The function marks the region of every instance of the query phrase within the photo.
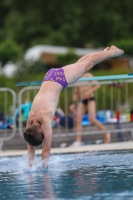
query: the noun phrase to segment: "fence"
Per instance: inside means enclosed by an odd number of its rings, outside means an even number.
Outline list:
[[[105,121],[103,122],[107,130],[112,134],[112,138],[117,135],[119,138],[115,138],[114,141],[120,140],[121,141],[131,140],[133,136],[132,128],[133,128],[131,116],[131,111],[133,107],[133,98],[132,94],[133,88],[133,83],[132,85],[133,80],[124,80],[119,86],[119,82],[117,88],[113,86],[117,83],[110,81],[100,81],[101,86],[102,87],[95,92],[95,96],[97,104],[97,116],[99,113],[99,121],[101,116],[104,112]],[[59,143],[66,142],[70,143],[70,141],[75,140],[76,133],[75,124],[72,129],[67,126],[61,126],[59,122],[53,121],[53,137],[56,144]],[[60,100],[57,108],[61,108],[64,112],[66,116],[70,116],[74,118],[70,113],[69,109],[69,104],[72,100],[73,88],[76,86],[90,85],[92,83],[86,82],[77,82],[79,83],[69,85],[66,89],[61,92]],[[31,103],[39,89],[39,86],[29,86],[24,88],[19,92],[18,99],[19,108],[24,104],[30,106],[26,103]],[[87,123],[89,124],[83,127],[83,133],[77,133],[83,135],[84,140],[90,140],[89,136],[96,136],[98,140],[98,138],[102,138],[104,132],[98,130],[91,124]],[[22,110],[20,109],[19,118],[19,133],[22,138],[23,129],[25,128],[25,124],[22,118]],[[120,120],[116,120],[115,116],[118,109],[121,113],[121,117]],[[65,119],[65,124],[68,124],[68,118]],[[129,133],[128,135],[124,135],[124,133]],[[122,88],[121,86],[122,83]]]
[[[11,140],[14,136],[16,132],[15,119],[16,121],[15,117],[16,99],[16,94],[12,89],[8,88],[0,88],[0,148],[1,150],[4,141]],[[12,117],[9,117],[10,116]]]
[[[95,96],[97,104],[97,115],[99,115],[99,121],[101,116],[103,117],[103,112],[106,119],[103,123],[107,130],[111,133],[112,141],[123,141],[132,140],[133,136],[133,122],[132,124],[133,116],[132,110],[133,108],[133,80],[124,80],[124,83],[122,83],[122,87],[114,87],[115,82],[109,81],[100,81],[101,86],[102,87],[95,92]],[[18,132],[20,136],[23,137],[22,134],[25,127],[29,112],[31,108],[32,102],[39,89],[39,86],[29,86],[21,89],[18,95],[18,102],[17,100],[16,94],[12,89],[8,88],[0,88],[0,114],[3,114],[3,119],[0,118],[0,148],[1,150],[4,141],[11,140]],[[73,127],[67,127],[68,122],[68,118],[65,118],[64,124],[62,126],[59,119],[54,119],[52,124],[53,128],[53,146],[59,146],[62,142],[70,143],[74,141],[77,133],[76,134],[75,123]],[[72,120],[75,117],[70,113],[69,109],[69,105],[72,99],[73,90],[75,86],[91,85],[91,82],[77,82],[79,83],[69,85],[66,89],[61,92],[60,98],[58,106],[58,114],[62,114],[60,108],[64,111],[65,115],[71,117]],[[83,140],[88,142],[93,141],[97,139],[102,139],[104,132],[99,130],[87,121],[86,127],[83,124],[83,132],[77,134],[82,134]],[[118,109],[121,113],[120,120],[116,120],[115,116]]]

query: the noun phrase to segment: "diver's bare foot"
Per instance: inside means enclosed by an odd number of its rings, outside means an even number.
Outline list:
[[[110,50],[110,47],[107,47],[103,50],[106,51]]]
[[[111,46],[110,51],[112,51],[113,55],[113,57],[115,57],[122,56],[124,53],[124,51],[120,49],[115,46]]]

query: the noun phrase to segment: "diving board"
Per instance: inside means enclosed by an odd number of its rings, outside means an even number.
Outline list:
[[[93,81],[95,80],[100,81],[115,80],[120,80],[129,79],[133,79],[133,73],[131,73],[129,74],[114,75],[102,76],[86,77],[78,79],[78,82],[89,81]],[[29,81],[27,82],[20,82],[16,83],[16,86],[26,86],[37,85],[41,85],[42,83],[42,81]]]

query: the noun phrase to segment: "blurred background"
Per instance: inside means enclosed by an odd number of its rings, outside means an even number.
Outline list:
[[[113,44],[125,50],[125,58],[130,58],[130,63],[126,63],[122,68],[132,68],[133,42],[132,34],[133,30],[132,9],[132,0],[113,1],[109,0],[107,1],[103,0],[91,1],[81,1],[67,0],[62,2],[58,0],[56,1],[41,0],[35,1],[6,0],[0,2],[1,11],[0,14],[0,50],[1,72],[1,78],[3,79],[2,74],[5,75],[11,76],[16,79],[26,81],[26,79],[42,78],[42,72],[45,74],[46,70],[52,66],[60,66],[75,62],[77,60],[77,56],[81,56],[85,53],[77,53],[73,48],[90,49],[96,50],[99,48],[103,48],[109,45]],[[109,70],[114,67],[114,63],[107,62],[103,67],[108,73],[107,69]],[[55,47],[65,47],[68,49],[59,49]],[[63,54],[64,56],[60,56],[57,54]],[[33,62],[28,62],[30,58]],[[118,67],[115,68],[119,71]],[[13,74],[14,70],[16,74]],[[41,76],[38,76],[40,72]]]
[[[47,70],[53,67],[61,67],[68,64],[76,62],[78,58],[86,54],[102,50],[107,46],[115,45],[123,49],[125,53],[123,57],[107,60],[94,67],[90,72],[94,75],[102,75],[123,74],[132,72],[133,64],[133,19],[132,21],[133,0],[127,0],[116,1],[108,0],[87,1],[75,0],[66,0],[62,1],[58,0],[45,1],[41,0],[35,1],[5,0],[0,2],[0,6],[1,10],[0,15],[0,88],[6,87],[14,90],[17,96],[22,87],[16,87],[15,82],[27,81],[42,80]],[[123,112],[132,110],[132,86],[129,86],[128,89],[124,88],[124,92],[120,96],[122,95],[120,104]],[[110,95],[107,91],[106,94],[107,99],[104,102],[104,107],[102,98],[103,90],[99,89],[98,109],[103,109],[110,110],[110,103],[109,103]],[[6,112],[3,103],[5,98],[3,94],[1,94],[0,107],[0,111],[10,115],[12,102],[10,102],[12,98],[9,97]],[[67,104],[69,105],[72,97],[70,94],[72,88],[68,88],[68,100]],[[114,102],[118,105],[116,92],[115,90],[113,99],[110,102]],[[61,100],[61,108],[64,110],[65,103]],[[114,103],[112,109],[116,111],[118,107]],[[24,97],[23,104],[27,101],[27,97]],[[60,99],[64,98],[64,94],[62,94]],[[28,100],[32,101],[32,98]]]

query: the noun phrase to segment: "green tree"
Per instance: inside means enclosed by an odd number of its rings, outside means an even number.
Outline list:
[[[41,0],[36,1],[28,0],[30,1],[22,0],[5,0],[0,2],[0,4],[2,11],[0,14],[0,41],[5,40],[5,38],[9,38],[14,40],[25,49],[37,44],[43,44],[58,45],[72,47],[86,47],[91,46],[95,47],[100,46],[105,46],[111,41],[122,39],[131,39],[133,30],[132,9],[132,0],[128,0],[114,1],[112,4],[112,0],[83,1],[79,0],[66,0],[62,1],[58,0],[45,1]]]
[[[58,62],[60,66],[64,66],[70,64],[75,63],[79,58],[72,49],[69,49],[67,53],[65,54],[60,54],[56,55],[56,59]]]
[[[37,74],[42,74],[44,75],[48,69],[48,66],[47,66],[39,60],[35,61],[34,62],[23,59],[21,59],[17,64],[17,70],[15,74],[15,77],[17,81],[23,80],[24,82],[27,77],[29,79],[30,78],[29,75],[30,73],[30,76]]]
[[[13,62],[17,61],[20,55],[20,47],[12,40],[7,40],[3,41],[0,45],[0,55],[1,67],[3,67],[8,61],[12,61]]]
[[[114,44],[120,48],[125,50],[124,51],[125,54],[133,56],[133,39],[131,38],[132,39],[127,39],[117,40],[110,42],[109,45]]]

